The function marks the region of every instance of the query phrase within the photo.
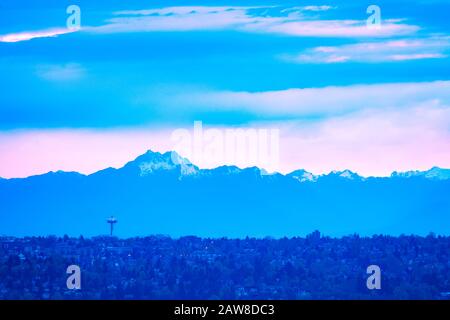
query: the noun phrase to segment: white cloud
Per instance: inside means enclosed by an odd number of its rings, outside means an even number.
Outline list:
[[[292,62],[303,63],[332,63],[355,62],[375,62],[396,61],[443,58],[447,57],[446,53],[450,46],[450,37],[430,37],[432,38],[414,39],[403,39],[387,41],[358,43],[338,46],[322,46],[306,50],[296,55],[282,55],[282,59]]]
[[[187,15],[191,14],[193,15],[197,14],[218,13],[237,10],[241,11],[253,8],[266,8],[264,7],[250,7],[228,6],[180,6],[176,7],[167,7],[154,9],[132,10],[127,10],[117,11],[112,14],[120,16],[141,15],[145,16],[148,15],[160,16],[181,15]]]
[[[318,12],[333,9],[329,6],[310,6],[276,10],[272,7],[225,7],[189,6],[187,7],[168,7],[157,9],[122,11],[114,13],[117,17],[108,20],[106,24],[101,26],[86,28],[93,32],[105,33],[128,32],[184,31],[205,30],[232,30],[244,32],[255,32],[307,37],[382,37],[415,33],[420,27],[403,23],[403,20],[384,20],[380,29],[367,28],[365,17],[360,20],[320,20],[317,16],[308,16],[308,12],[312,12],[317,15]],[[271,9],[277,12],[270,15],[269,10],[261,11],[263,9]]]
[[[80,64],[74,63],[69,63],[65,64],[59,65],[52,64],[54,65],[41,65],[37,67],[37,75],[46,80],[53,81],[68,81],[79,80],[85,76],[85,70]]]
[[[436,81],[434,82],[404,83],[339,86],[333,86],[321,88],[295,88],[275,91],[253,92],[214,91],[194,92],[166,92],[158,96],[152,95],[160,104],[188,110],[235,110],[245,111],[264,116],[281,116],[296,117],[337,115],[367,109],[394,108],[406,108],[423,103],[433,103],[450,105],[450,81]]]
[[[52,29],[40,30],[31,31],[27,31],[2,35],[0,35],[0,42],[12,43],[16,42],[27,41],[32,39],[39,38],[55,37],[59,35],[75,32],[77,30],[73,30],[66,28],[56,28]]]
[[[367,28],[365,17],[360,20],[323,20],[318,16],[321,12],[330,10],[335,8],[323,4],[322,6],[307,6],[284,9],[271,6],[255,6],[251,7],[239,6],[185,6],[143,10],[129,10],[114,12],[114,17],[107,20],[105,24],[93,27],[86,26],[81,30],[99,33],[142,32],[214,30],[232,30],[242,32],[266,33],[304,37],[347,37],[352,38],[375,37],[385,37],[412,34],[419,30],[419,26],[409,25],[398,19],[384,20],[380,29]],[[37,38],[53,37],[77,31],[66,28],[55,28],[43,30],[27,31],[0,35],[0,42],[16,42],[25,41]]]
[[[194,6],[190,7],[169,7],[157,9],[126,11],[115,12],[119,16],[108,20],[107,24],[89,29],[95,32],[107,33],[124,32],[141,32],[164,31],[182,31],[211,30],[235,28],[253,21],[257,21],[258,18],[250,18],[247,14],[247,7],[201,7]]]
[[[322,5],[316,6],[312,5],[310,6],[306,6],[298,8],[301,10],[312,11],[325,11],[333,9],[334,7],[326,5]]]
[[[270,21],[262,21],[259,23],[250,24],[243,26],[243,30],[259,32],[280,34],[303,37],[325,37],[348,38],[381,37],[385,37],[412,34],[419,30],[419,27],[400,23],[392,20],[385,20],[380,28],[368,28],[365,20],[315,20],[293,21],[286,20],[274,23]]]
[[[416,54],[396,54],[389,57],[394,61],[401,61],[412,60],[425,59],[429,59],[444,58],[448,56],[440,53],[424,53],[422,54],[418,53]]]

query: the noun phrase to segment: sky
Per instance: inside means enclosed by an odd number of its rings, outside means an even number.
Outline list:
[[[107,167],[119,167],[149,149],[157,151],[177,150],[202,168],[234,163],[242,167],[254,165],[285,173],[302,168],[317,174],[349,169],[365,176],[387,176],[393,171],[426,170],[434,166],[450,168],[450,1],[314,1],[122,1],[9,0],[0,2],[0,178],[24,177],[56,170],[76,171],[88,174]],[[234,160],[212,153],[193,154],[173,139],[174,133],[181,129],[194,131],[194,121],[201,121],[204,130],[212,130],[209,141],[202,140],[201,148],[211,147],[213,140],[230,129],[277,130],[277,161],[269,163],[262,157]],[[66,9],[75,4],[80,10],[79,19],[73,19],[74,11]],[[371,5],[379,6],[379,18],[374,11],[367,9]]]

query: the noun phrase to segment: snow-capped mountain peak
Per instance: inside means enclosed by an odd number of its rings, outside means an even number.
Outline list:
[[[315,175],[305,170],[301,169],[300,170],[296,170],[292,172],[289,174],[287,175],[301,182],[306,182],[308,181],[313,182],[317,181],[318,176]]]
[[[127,164],[127,166],[136,166],[139,168],[141,176],[145,176],[161,170],[170,170],[179,169],[182,176],[183,175],[189,175],[197,173],[198,169],[197,167],[193,165],[190,161],[182,157],[177,153],[173,151],[164,153],[156,152],[149,150],[144,154],[138,157],[133,161]]]
[[[333,171],[328,175],[334,176],[338,176],[336,177],[352,180],[364,180],[364,178],[359,175],[358,174],[347,169],[346,170],[340,171]]]

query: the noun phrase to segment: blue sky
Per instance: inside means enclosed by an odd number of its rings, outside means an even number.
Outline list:
[[[426,169],[434,165],[450,167],[450,113],[449,108],[450,44],[449,25],[450,3],[446,1],[330,1],[87,1],[10,1],[0,4],[0,162],[0,177],[22,176],[60,169],[91,172],[109,165],[117,166],[146,149],[166,150],[172,147],[163,137],[178,127],[190,127],[195,119],[211,126],[264,126],[280,128],[283,146],[281,172],[302,167],[319,173],[334,169],[349,168],[367,175],[384,175],[394,170]],[[81,30],[70,33],[66,26],[66,8],[74,3],[81,8]],[[380,29],[368,28],[366,8],[373,3],[381,8]],[[18,159],[36,158],[37,144],[43,149],[44,158],[31,162]],[[114,152],[116,138],[123,139],[124,149]],[[92,155],[92,163],[82,156],[74,159],[74,155]],[[56,143],[63,140],[66,150]],[[373,156],[383,154],[383,160]]]

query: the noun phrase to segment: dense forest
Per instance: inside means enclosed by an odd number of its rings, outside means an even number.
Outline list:
[[[339,238],[322,237],[317,231],[304,238],[280,238],[210,239],[190,236],[176,239],[164,236],[123,239],[112,237],[79,238],[53,237],[0,238],[0,299],[450,299],[450,238],[431,234],[427,237],[409,236],[382,236],[362,237],[355,235]],[[369,290],[366,285],[368,265],[378,265],[381,269],[381,289]],[[68,289],[66,285],[68,265],[79,265],[81,272],[81,289]]]

